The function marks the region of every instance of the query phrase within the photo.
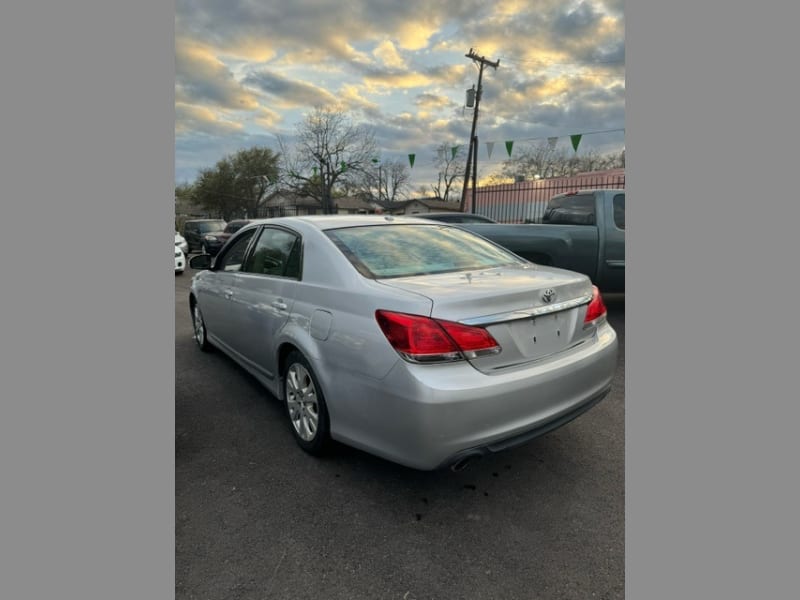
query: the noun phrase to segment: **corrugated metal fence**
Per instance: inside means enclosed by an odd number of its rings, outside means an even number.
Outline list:
[[[615,170],[580,174],[570,177],[525,181],[509,184],[479,187],[475,191],[475,213],[486,216],[502,223],[540,223],[548,201],[553,195],[587,189],[625,189],[625,177],[624,168]],[[465,206],[466,212],[472,212],[472,190],[468,188]]]

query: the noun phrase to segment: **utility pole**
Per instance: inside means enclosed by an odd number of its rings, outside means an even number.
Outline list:
[[[495,69],[499,66],[499,59],[494,62],[488,60],[482,56],[477,56],[471,48],[466,57],[471,59],[480,63],[478,83],[475,98],[475,102],[472,127],[466,165],[464,181],[461,198],[460,209],[463,212],[465,204],[466,193],[469,182],[470,172],[471,167],[473,167],[473,201],[472,210],[474,213],[475,189],[475,174],[477,170],[477,148],[476,129],[480,99],[482,94],[482,77],[484,68],[487,64]],[[470,164],[474,162],[474,166]]]

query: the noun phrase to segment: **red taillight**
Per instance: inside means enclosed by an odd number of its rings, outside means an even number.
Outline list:
[[[474,358],[480,355],[500,352],[500,347],[491,335],[483,328],[467,326],[461,324],[422,316],[380,310],[376,312],[376,319],[381,329],[394,349],[407,359],[417,362],[434,362],[460,360],[464,358]]]
[[[599,290],[596,286],[592,286],[592,299],[589,303],[584,321],[584,323],[589,323],[606,314],[607,310]]]
[[[447,333],[460,349],[465,352],[478,352],[491,349],[496,347],[499,348],[498,344],[487,330],[483,328],[463,325],[458,323],[440,320],[438,323]]]

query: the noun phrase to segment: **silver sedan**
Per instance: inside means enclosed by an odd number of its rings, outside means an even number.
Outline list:
[[[253,222],[234,235],[214,259],[204,254],[191,259],[191,267],[201,270],[193,278],[189,299],[195,338],[201,349],[219,348],[247,370],[283,403],[297,443],[310,454],[323,453],[332,439],[416,469],[462,468],[472,459],[521,444],[564,424],[599,402],[609,391],[617,360],[617,336],[607,321],[602,297],[586,276],[573,272],[535,265],[474,234],[452,226],[419,219],[370,216],[319,216],[279,218]]]

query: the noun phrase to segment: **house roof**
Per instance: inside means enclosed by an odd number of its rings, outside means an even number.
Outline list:
[[[370,203],[363,200],[357,197],[348,196],[334,199],[334,203],[339,209],[350,210],[361,210],[370,211],[374,210],[374,206]]]
[[[264,204],[265,207],[305,207],[320,208],[320,203],[315,199],[310,197],[297,195],[291,192],[281,191],[276,191],[268,198]]]
[[[460,206],[459,202],[454,202],[425,198],[419,198],[417,199],[413,199],[391,203],[387,206],[387,210],[402,210],[414,203],[420,204],[432,210],[443,211],[453,211],[457,212],[460,210]]]

